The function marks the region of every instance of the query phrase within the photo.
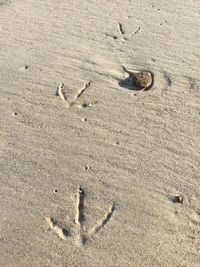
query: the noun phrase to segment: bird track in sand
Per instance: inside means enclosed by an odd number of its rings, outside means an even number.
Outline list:
[[[84,215],[85,211],[84,203],[85,199],[85,191],[80,187],[79,187],[76,194],[75,213],[74,224],[75,222],[75,234],[74,238],[75,242],[76,245],[81,246],[83,245],[96,234],[103,228],[106,226],[111,219],[115,210],[115,205],[113,202],[109,209],[105,213],[104,217],[97,222],[90,230],[86,232],[83,227],[86,220]],[[69,236],[70,238],[71,234],[70,229],[65,228],[61,227],[59,223],[53,218],[49,217],[46,217],[46,220],[51,230],[57,234],[61,239],[66,240]]]
[[[77,93],[74,97],[72,101],[69,101],[67,96],[66,96],[64,88],[66,88],[65,87],[64,83],[60,83],[60,84],[57,88],[57,89],[56,95],[61,97],[60,98],[66,103],[67,108],[68,107],[76,106],[78,108],[85,108],[90,107],[97,103],[97,101],[93,102],[85,102],[85,101],[80,104],[81,103],[77,103],[77,102],[85,92],[90,85],[91,85],[91,81],[88,81],[90,82],[84,84],[83,86]]]

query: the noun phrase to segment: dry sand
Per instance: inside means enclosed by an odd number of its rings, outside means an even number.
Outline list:
[[[200,138],[200,0],[134,0],[98,0],[0,0],[0,149],[1,153],[0,168],[0,267],[41,266],[95,266],[156,266],[200,266]],[[154,85],[149,91],[138,91],[127,89],[124,82],[129,75],[125,70],[132,72],[139,70],[148,70],[154,74]]]

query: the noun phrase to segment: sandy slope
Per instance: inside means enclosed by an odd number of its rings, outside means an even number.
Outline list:
[[[0,0],[0,151],[1,155],[0,166],[0,266],[89,266],[200,266],[200,188],[199,184],[200,148],[200,53],[200,0],[162,0],[158,1],[98,0],[46,0]],[[129,70],[144,69],[151,70],[155,76],[154,87],[148,91],[133,91],[119,86],[119,80],[127,78],[122,66]],[[183,203],[173,203],[173,196],[183,195]],[[64,87],[61,91],[65,99],[57,95],[57,87],[64,82]],[[87,89],[79,96],[83,87],[91,81]],[[78,192],[79,185],[84,191]]]

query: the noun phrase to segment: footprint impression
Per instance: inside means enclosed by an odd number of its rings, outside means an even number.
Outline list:
[[[60,96],[61,100],[65,102],[67,107],[77,106],[75,107],[80,108],[85,108],[90,107],[97,103],[98,102],[82,102],[81,104],[77,102],[82,95],[83,94],[84,94],[87,88],[91,85],[91,81],[88,81],[90,82],[84,84],[83,86],[77,93],[74,97],[73,101],[70,102],[67,97],[65,93],[65,87],[64,83],[62,83],[57,87],[57,91],[56,96]]]
[[[61,239],[66,240],[69,236],[74,236],[75,244],[79,246],[83,245],[96,234],[104,227],[107,225],[113,215],[115,208],[115,206],[113,202],[108,211],[106,211],[105,216],[98,221],[91,229],[86,232],[84,229],[84,223],[86,220],[84,213],[85,211],[84,200],[85,202],[85,192],[80,186],[77,191],[76,197],[75,210],[75,216],[74,220],[75,226],[75,234],[73,235],[69,229],[61,227],[59,223],[53,218],[47,217],[46,220],[49,225],[51,230],[58,235]]]

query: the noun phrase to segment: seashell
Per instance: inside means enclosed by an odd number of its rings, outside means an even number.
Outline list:
[[[145,70],[131,71],[127,70],[124,66],[122,66],[123,70],[127,73],[128,73],[129,77],[128,77],[124,80],[120,80],[119,83],[120,86],[126,88],[133,90],[147,90],[151,88],[153,86],[154,82],[154,74],[150,71]]]
[[[149,71],[147,71],[143,70],[143,71],[135,73],[131,73],[130,76],[131,79],[132,77],[132,85],[138,90],[147,90],[151,88],[153,84],[153,78],[154,78],[152,73]]]

